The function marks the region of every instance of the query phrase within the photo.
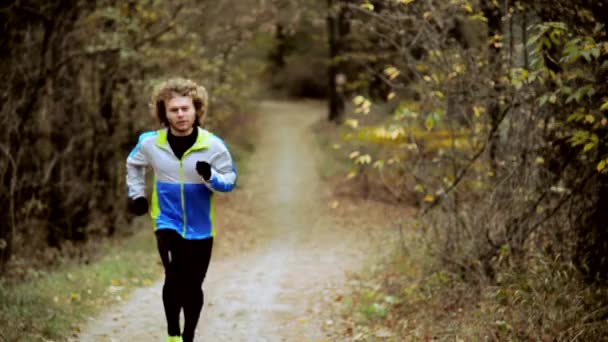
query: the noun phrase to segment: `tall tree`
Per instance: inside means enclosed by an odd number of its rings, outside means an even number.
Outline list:
[[[345,63],[343,54],[346,52],[346,38],[350,31],[350,18],[348,6],[348,0],[327,0],[328,13],[326,18],[327,24],[329,61],[328,64],[328,80],[329,98],[328,107],[329,111],[328,120],[334,122],[341,122],[344,112],[345,104],[343,84],[345,81]]]

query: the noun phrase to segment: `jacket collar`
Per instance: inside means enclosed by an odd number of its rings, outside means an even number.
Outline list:
[[[197,138],[193,145],[192,145],[188,151],[204,149],[209,148],[209,144],[211,133],[204,129],[200,127],[195,127],[198,131]],[[156,145],[162,148],[171,150],[168,144],[168,128],[164,128],[157,131],[158,132],[156,140]]]

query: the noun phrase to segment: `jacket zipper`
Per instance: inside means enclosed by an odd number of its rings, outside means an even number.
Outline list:
[[[184,177],[183,160],[183,156],[180,160],[180,191],[181,203],[183,219],[183,230],[182,235],[184,238],[186,237],[187,225],[186,209],[185,205],[184,184]]]
[[[183,161],[187,154],[192,151],[194,145],[184,152],[184,153],[180,159],[180,189],[181,201],[183,220],[183,230],[182,235],[185,239],[186,238],[187,228],[187,221],[185,201],[184,186],[185,188],[184,181],[184,174]]]

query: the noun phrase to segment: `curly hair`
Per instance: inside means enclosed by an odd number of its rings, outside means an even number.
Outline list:
[[[188,79],[180,78],[172,78],[160,83],[153,92],[150,105],[153,116],[157,118],[162,125],[167,126],[169,125],[166,113],[166,102],[176,96],[188,96],[192,98],[196,116],[195,125],[201,125],[208,108],[208,94],[205,88]]]

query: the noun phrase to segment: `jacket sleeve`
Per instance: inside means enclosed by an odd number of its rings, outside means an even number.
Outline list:
[[[232,191],[236,184],[237,176],[236,170],[229,151],[224,147],[223,151],[215,155],[211,162],[211,177],[207,184],[212,190],[219,192],[228,192]]]
[[[126,162],[127,174],[126,178],[128,197],[130,198],[145,197],[145,180],[146,168],[149,164],[148,158],[142,148],[144,135],[142,134],[139,139],[138,143],[129,155]]]

